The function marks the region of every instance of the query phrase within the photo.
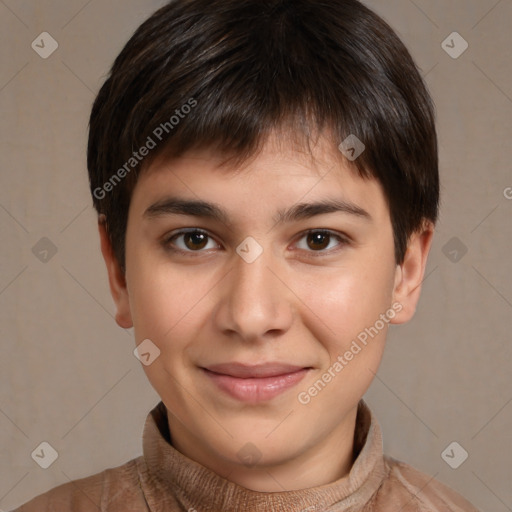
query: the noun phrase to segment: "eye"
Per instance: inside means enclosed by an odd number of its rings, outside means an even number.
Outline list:
[[[203,249],[208,249],[217,248],[218,244],[212,240],[213,246],[208,247],[208,242],[212,237],[205,231],[198,229],[191,229],[189,230],[183,230],[164,239],[163,244],[165,248],[175,251],[188,252],[202,252]]]
[[[323,253],[330,252],[335,252],[331,250],[325,250],[331,246],[331,249],[336,247],[341,248],[349,243],[348,239],[340,234],[335,233],[327,230],[313,230],[304,234],[299,241],[306,240],[303,244],[298,243],[297,245],[299,249],[309,252],[319,252]],[[333,239],[338,239],[338,244],[332,245]]]
[[[216,249],[220,247],[218,243],[216,243],[208,232],[197,228],[193,228],[188,230],[182,230],[171,235],[165,238],[162,243],[165,249],[176,252],[187,253],[199,253],[211,249]],[[348,238],[340,234],[327,230],[312,230],[303,234],[296,245],[301,250],[311,253],[312,256],[319,256],[336,251],[349,244]],[[336,239],[338,243],[333,243]]]

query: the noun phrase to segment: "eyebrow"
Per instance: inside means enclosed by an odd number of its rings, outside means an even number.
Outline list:
[[[220,205],[200,200],[190,200],[172,197],[167,197],[149,206],[145,211],[143,216],[149,219],[169,215],[183,215],[211,219],[225,224],[230,226],[231,222],[227,213]],[[366,220],[371,221],[372,217],[366,210],[351,202],[339,199],[325,199],[325,200],[309,203],[300,203],[295,205],[288,209],[280,209],[272,219],[276,225],[302,220],[325,214],[334,213],[342,213],[354,216]]]

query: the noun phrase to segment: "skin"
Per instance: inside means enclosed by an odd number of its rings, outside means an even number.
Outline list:
[[[357,335],[375,323],[395,303],[402,309],[389,323],[405,323],[414,315],[434,230],[429,222],[410,238],[404,262],[397,266],[394,257],[393,233],[387,204],[378,181],[360,178],[327,138],[320,137],[309,153],[279,143],[282,137],[270,137],[257,155],[237,169],[221,166],[222,156],[206,150],[190,152],[172,161],[157,158],[138,180],[130,203],[126,241],[126,275],[120,271],[102,221],[98,226],[111,289],[117,309],[116,322],[125,329],[133,326],[137,345],[148,338],[160,349],[160,356],[143,370],[168,409],[173,444],[180,452],[226,478],[251,490],[270,492],[302,489],[330,483],[346,475],[351,467],[357,404],[368,388],[381,361],[388,323],[307,405],[299,402],[298,395],[312,386],[350,346]],[[269,401],[249,405],[221,392],[199,368],[234,361],[253,364],[276,361],[312,368],[300,383]],[[149,206],[169,196],[216,203],[226,211],[227,222],[175,214],[144,215]],[[368,212],[369,218],[341,211],[276,225],[273,219],[279,209],[331,198],[345,200]],[[247,263],[235,250],[249,235],[257,241],[264,251],[253,263]],[[236,454],[249,442],[262,454],[251,468]],[[168,240],[182,228],[197,228],[208,232],[206,239],[182,236]],[[331,236],[316,238],[307,232],[320,229],[332,231]],[[189,252],[172,252],[171,247]]]

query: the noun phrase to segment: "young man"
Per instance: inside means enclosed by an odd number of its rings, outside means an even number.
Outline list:
[[[415,312],[437,215],[439,188],[437,145],[432,102],[411,57],[390,27],[356,0],[172,0],[139,28],[115,61],[110,77],[99,92],[91,115],[88,160],[92,196],[99,215],[99,231],[119,326],[134,329],[138,355],[149,379],[163,401],[149,413],[143,433],[143,455],[122,466],[56,488],[19,508],[23,512],[317,511],[476,511],[472,505],[444,485],[402,463],[383,455],[380,427],[362,398],[377,371],[382,356],[388,325],[408,322]]]

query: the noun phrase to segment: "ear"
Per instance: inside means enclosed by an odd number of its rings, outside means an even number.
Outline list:
[[[106,219],[104,215],[100,215],[98,219],[98,227],[100,238],[102,254],[106,265],[109,280],[110,290],[117,309],[115,320],[120,327],[127,329],[133,326],[130,309],[129,300],[125,277],[115,256],[107,229]]]
[[[426,221],[420,230],[414,233],[410,236],[406,252],[403,263],[396,268],[395,281],[393,295],[393,301],[401,304],[402,308],[390,323],[399,324],[407,322],[413,317],[419,299],[428,256],[431,247],[434,231],[434,227],[431,222]]]

